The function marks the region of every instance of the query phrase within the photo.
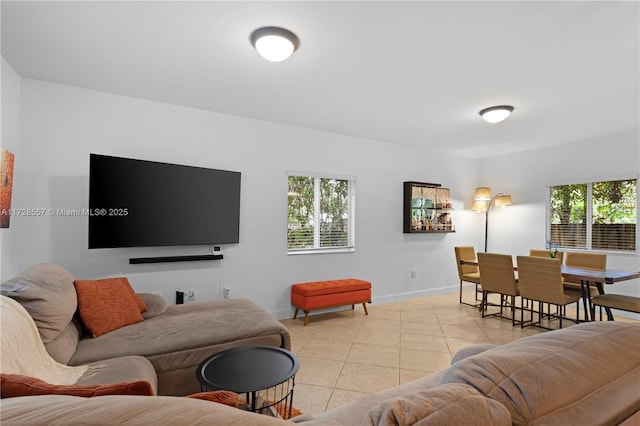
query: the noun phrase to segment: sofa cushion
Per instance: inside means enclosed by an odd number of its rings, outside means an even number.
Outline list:
[[[44,343],[50,342],[58,337],[71,321],[77,307],[76,291],[73,284],[74,278],[67,270],[58,265],[49,263],[44,263],[29,267],[19,275],[3,283],[0,287],[1,294],[12,298],[19,302],[27,311],[33,319]]]
[[[106,280],[78,280],[74,282],[77,293],[78,301],[78,310],[82,321],[93,337],[97,337],[125,326],[143,321],[139,306],[127,281],[119,279],[110,279]]]
[[[468,345],[457,351],[453,356],[450,362],[452,365],[461,360],[469,357],[483,352],[489,349],[492,349],[498,346],[494,344],[479,343],[475,344]]]
[[[193,398],[110,395],[94,398],[54,395],[14,398],[2,400],[1,424],[14,425],[45,426],[54,425],[103,426],[124,425],[136,426],[145,425],[187,425],[264,426],[272,425],[291,426],[288,421],[250,412],[227,406]]]
[[[150,293],[138,293],[137,295],[141,298],[147,307],[146,311],[141,314],[145,320],[162,314],[167,310],[168,306],[167,301],[161,295]]]
[[[90,385],[140,381],[145,381],[150,383],[154,394],[157,394],[157,375],[150,361],[144,357],[133,355],[124,357],[110,358],[90,363],[88,367],[96,367],[91,374],[84,375],[75,383],[79,385]]]
[[[67,364],[75,352],[77,347],[78,342],[81,336],[81,331],[83,328],[79,320],[76,316],[67,326],[57,338],[45,344],[45,347],[50,356],[58,362],[63,364]]]
[[[153,395],[153,391],[150,383],[146,381],[127,382],[84,386],[75,384],[73,385],[54,385],[33,377],[21,375],[0,373],[1,398],[9,398],[23,396],[46,395],[67,395],[87,397],[91,397],[105,395]]]
[[[316,414],[310,422],[303,421],[308,415],[303,414],[302,416],[293,418],[293,422],[300,422],[305,425],[322,425],[335,423],[346,425],[359,425],[366,417],[370,409],[386,400],[399,397],[405,394],[430,389],[439,385],[439,380],[442,373],[438,372],[409,382],[355,399],[333,409]]]
[[[637,388],[640,381],[640,324],[613,322],[593,322],[523,338],[497,348],[488,350],[455,363],[442,375],[440,383],[464,383],[474,387],[485,395],[500,402],[510,411],[514,424],[617,424],[640,409],[640,393]]]
[[[398,397],[386,400],[370,410],[363,424],[374,426],[399,425],[423,425],[454,426],[467,424],[493,426],[511,426],[511,417],[508,410],[498,402],[486,397],[472,387],[464,384],[448,384],[425,390],[408,393]]]

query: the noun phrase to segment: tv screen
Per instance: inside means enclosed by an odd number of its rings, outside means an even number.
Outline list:
[[[241,173],[237,172],[100,155],[90,153],[89,200],[89,249],[108,248],[237,243],[239,238],[240,191]]]

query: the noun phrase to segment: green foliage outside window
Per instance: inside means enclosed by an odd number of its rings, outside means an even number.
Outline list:
[[[352,220],[350,208],[350,180],[311,177],[307,176],[288,176],[288,215],[287,248],[291,250],[318,248],[339,248],[352,246],[350,239],[350,224]]]
[[[636,180],[625,180],[621,181],[598,182],[593,184],[593,223],[602,224],[617,224],[621,223],[636,224]]]
[[[556,186],[551,187],[550,208],[550,240],[559,243],[561,247],[568,247],[609,250],[632,251],[636,250],[637,206],[637,179],[599,182],[584,184],[575,184]]]

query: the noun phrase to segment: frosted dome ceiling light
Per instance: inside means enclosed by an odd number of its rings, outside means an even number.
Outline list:
[[[251,35],[251,42],[261,56],[266,59],[273,62],[280,62],[290,57],[299,45],[299,39],[295,34],[288,30],[278,27],[263,27],[254,31]]]
[[[490,123],[497,123],[502,121],[506,119],[511,113],[514,109],[514,106],[504,105],[499,106],[495,106],[483,109],[478,114],[486,121]]]

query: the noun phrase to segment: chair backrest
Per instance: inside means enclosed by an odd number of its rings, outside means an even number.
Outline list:
[[[567,266],[582,267],[594,268],[601,269],[606,269],[606,254],[597,253],[577,252],[566,252],[565,263]]]
[[[514,272],[512,256],[510,255],[491,253],[481,253],[478,253],[478,263],[480,272],[482,289],[488,291],[507,295],[518,296],[518,288]]]
[[[550,258],[548,250],[538,249],[530,249],[529,254],[529,256]],[[561,264],[563,263],[564,253],[565,252],[559,251],[558,251],[555,258],[559,260]]]
[[[561,263],[556,259],[531,256],[517,256],[518,277],[519,289],[520,294],[523,298],[555,304],[564,304],[564,289],[561,270]]]
[[[476,257],[475,250],[473,246],[458,246],[454,248],[459,278],[461,280],[463,280],[463,275],[471,273],[474,273],[479,271],[478,267],[474,265],[463,265],[459,262],[462,260],[476,261]]]

